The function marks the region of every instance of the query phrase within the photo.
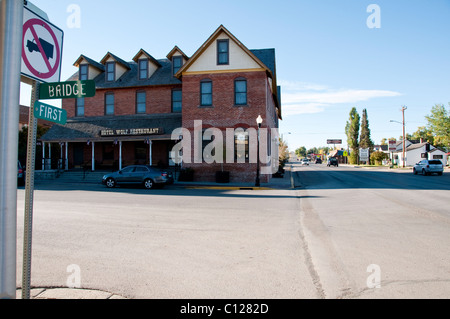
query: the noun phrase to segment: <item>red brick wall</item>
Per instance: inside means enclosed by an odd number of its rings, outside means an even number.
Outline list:
[[[266,72],[241,72],[237,73],[209,74],[205,75],[189,75],[183,77],[183,110],[182,114],[183,128],[187,128],[191,132],[192,148],[194,144],[194,120],[201,120],[203,129],[213,127],[222,129],[242,127],[246,128],[250,127],[257,128],[256,119],[260,114],[263,119],[262,128],[274,127],[274,121],[269,115],[269,109],[274,107],[268,84]],[[254,182],[256,177],[256,163],[224,163],[224,170],[230,172],[230,182]],[[183,163],[184,167],[194,168],[194,179],[198,181],[215,181],[215,172],[222,169],[221,164],[194,163],[192,150],[191,163]],[[247,78],[247,106],[234,106],[234,80],[239,77]],[[200,107],[200,80],[211,79],[213,89],[213,107]],[[261,182],[267,182],[271,177],[267,175],[261,175]],[[224,134],[223,140],[225,144],[226,139]]]
[[[85,99],[85,117],[100,116],[104,116],[105,108],[105,93],[114,93],[115,102],[114,111],[116,116],[123,115],[131,115],[136,114],[136,93],[139,91],[146,91],[146,114],[163,113],[171,113],[172,95],[172,88],[181,88],[181,84],[177,86],[161,86],[137,88],[97,89],[95,97]],[[67,99],[63,101],[62,106],[68,113],[68,118],[75,117],[76,103],[76,99]]]

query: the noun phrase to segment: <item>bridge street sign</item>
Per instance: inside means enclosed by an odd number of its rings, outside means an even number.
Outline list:
[[[36,118],[45,120],[59,124],[63,125],[66,124],[67,118],[67,111],[63,109],[50,105],[37,101],[36,101],[33,108],[34,115]]]
[[[96,90],[95,81],[91,80],[85,80],[83,81],[68,81],[64,82],[44,83],[40,85],[39,95],[39,99],[57,99],[78,98],[82,98],[91,97],[95,96]]]

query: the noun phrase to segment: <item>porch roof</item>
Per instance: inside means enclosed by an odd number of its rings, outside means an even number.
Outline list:
[[[182,126],[182,120],[180,112],[171,114],[151,114],[137,115],[76,118],[68,119],[66,125],[55,125],[45,134],[40,139],[45,142],[70,142],[97,141],[107,141],[137,139],[169,139],[173,130]],[[160,129],[153,133],[148,133],[149,129]],[[126,130],[118,134],[117,130]],[[104,134],[107,130],[111,134]]]

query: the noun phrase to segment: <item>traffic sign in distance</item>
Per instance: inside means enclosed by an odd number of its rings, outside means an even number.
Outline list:
[[[23,22],[22,51],[22,55],[21,74],[27,77],[40,82],[55,82],[60,81],[61,64],[63,41],[63,31],[26,7],[24,7]]]
[[[36,101],[33,108],[34,110],[34,115],[36,118],[45,120],[59,124],[63,125],[66,124],[67,118],[67,111],[63,109],[50,105],[37,101]]]
[[[91,97],[95,96],[96,89],[95,85],[95,81],[91,80],[87,80],[83,81],[69,81],[65,82],[45,83],[41,84],[39,90],[39,99],[55,99],[78,98],[82,98]]]

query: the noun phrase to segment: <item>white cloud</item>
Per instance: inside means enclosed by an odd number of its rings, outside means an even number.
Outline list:
[[[331,107],[336,104],[352,104],[365,101],[376,98],[401,96],[401,93],[392,91],[382,90],[341,89],[333,89],[328,86],[302,82],[279,81],[282,88],[281,100],[282,100],[283,113],[289,115],[319,113],[325,111],[326,107]]]

